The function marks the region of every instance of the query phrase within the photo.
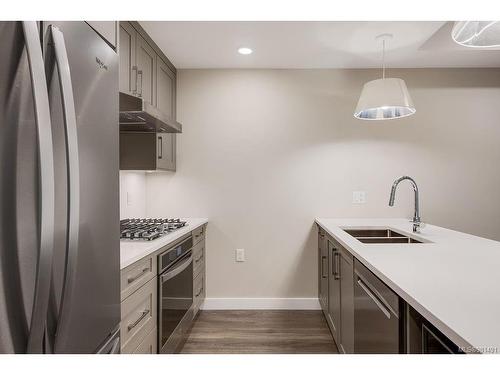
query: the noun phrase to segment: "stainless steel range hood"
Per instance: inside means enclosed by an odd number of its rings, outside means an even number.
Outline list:
[[[120,92],[119,97],[119,106],[120,112],[119,117],[120,127],[120,131],[137,131],[146,132],[169,133],[182,133],[182,124],[171,118],[141,98],[136,97],[126,93]]]

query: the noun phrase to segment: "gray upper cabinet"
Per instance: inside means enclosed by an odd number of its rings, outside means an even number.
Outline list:
[[[153,105],[156,106],[156,60],[157,60],[155,52],[149,44],[139,35],[137,35],[137,46],[136,50],[137,68],[137,93],[139,97]]]
[[[176,96],[175,89],[175,74],[171,70],[166,63],[164,63],[161,59],[157,59],[156,74],[156,100],[155,104],[159,110],[171,117],[175,117],[175,100]]]
[[[175,134],[161,133],[157,133],[157,169],[175,171],[176,165],[176,153]]]
[[[137,77],[136,54],[136,31],[128,22],[120,22],[119,39],[119,90],[122,92],[134,94],[137,92]]]
[[[176,115],[176,71],[174,67],[137,22],[120,22],[120,43],[119,47],[120,63],[120,91],[142,98],[170,118],[175,119]],[[144,134],[129,135],[121,131],[120,169],[139,169],[176,171],[176,135],[172,133],[154,133],[149,136]]]
[[[175,118],[176,80],[175,74],[171,70],[168,65],[158,58],[156,68],[156,105],[159,110],[172,118]],[[162,169],[173,171],[176,171],[176,134],[170,133],[158,134],[159,140],[158,145],[162,145],[162,150],[160,150],[161,159],[158,159]]]

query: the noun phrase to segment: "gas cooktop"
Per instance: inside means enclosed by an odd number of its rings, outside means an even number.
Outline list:
[[[150,218],[146,219],[124,219],[120,221],[120,239],[139,240],[154,240],[166,234],[170,233],[187,225],[187,223],[178,219],[156,218]]]

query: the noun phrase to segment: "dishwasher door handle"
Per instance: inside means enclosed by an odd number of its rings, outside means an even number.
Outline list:
[[[390,311],[385,305],[370,289],[363,281],[362,279],[358,278],[357,282],[358,284],[364,291],[373,301],[386,317],[389,319],[391,318],[391,314]]]

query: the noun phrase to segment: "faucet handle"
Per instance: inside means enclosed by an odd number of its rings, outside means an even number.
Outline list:
[[[425,228],[426,224],[422,222],[418,221],[410,220],[409,222],[413,224],[413,232],[416,233],[420,233],[421,229]]]

